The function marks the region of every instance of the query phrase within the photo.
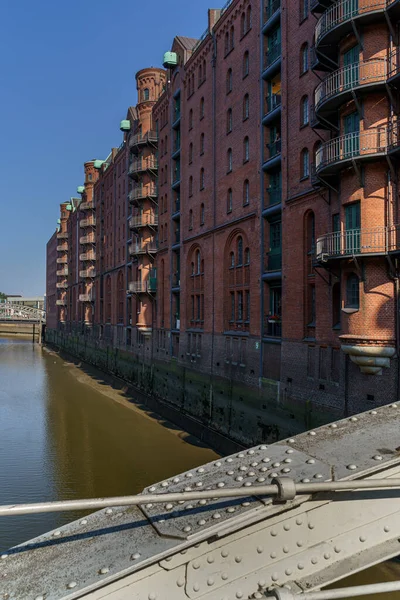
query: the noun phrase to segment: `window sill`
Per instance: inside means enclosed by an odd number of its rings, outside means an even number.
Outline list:
[[[234,50],[234,46],[233,46],[225,52],[224,58],[225,58],[230,55],[233,51]]]
[[[249,27],[242,35],[240,39],[241,42],[247,35],[248,35],[252,28],[253,27]]]
[[[247,158],[243,160],[243,164],[245,164],[249,162],[249,158]]]
[[[340,331],[341,329],[341,324],[337,324],[335,325],[331,328],[335,331]]]
[[[232,89],[230,89],[226,91],[226,95],[228,95],[232,93]]]
[[[249,118],[249,116],[246,116],[243,118],[243,122],[247,121]]]
[[[304,176],[300,178],[300,182],[301,182],[305,181],[309,179],[309,175],[305,176]]]
[[[309,67],[308,69],[300,73],[299,78],[303,77],[305,75],[309,72]]]
[[[308,14],[305,16],[300,17],[299,24],[300,25],[301,25],[306,21],[308,20]]]
[[[232,133],[232,128],[231,130],[227,130],[226,135],[228,135]]]
[[[233,170],[231,169],[227,171],[227,175],[228,174],[232,173]]]
[[[249,206],[250,203],[249,202],[245,202],[244,204],[243,202],[243,207]]]
[[[357,312],[359,312],[359,307],[353,307],[349,306],[341,309],[341,311],[347,314],[353,314]]]
[[[243,80],[249,76],[249,73],[245,73],[242,77]]]
[[[202,121],[204,119],[204,115],[200,116],[199,120]]]
[[[309,122],[305,123],[304,122],[301,126],[300,124],[300,130],[304,129],[309,126]]]

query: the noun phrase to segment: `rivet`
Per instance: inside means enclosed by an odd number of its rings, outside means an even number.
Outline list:
[[[235,510],[235,507],[228,507],[227,511],[228,513],[232,513],[235,512],[236,508]]]
[[[226,473],[228,476],[232,476],[234,473],[235,472],[231,470]]]
[[[168,486],[168,482],[165,481],[161,483],[162,488],[163,487],[167,487]]]
[[[222,463],[219,461],[218,460],[215,464],[216,467],[220,467]]]
[[[377,411],[374,410],[369,412],[371,413],[369,414],[373,415],[377,415]]]
[[[183,500],[179,500],[178,503],[180,505],[182,505],[186,502]]]
[[[307,478],[303,478],[305,479],[302,479],[302,483],[309,483],[310,481],[311,480]]]
[[[213,519],[220,519],[221,517],[222,516],[218,513],[214,513],[213,515]]]
[[[242,507],[246,507],[250,506],[250,502],[246,501],[245,503],[244,501],[241,505]]]
[[[294,450],[292,449],[288,449],[287,451],[286,449],[286,454],[293,454],[294,452]]]
[[[250,482],[246,482],[242,485],[244,485],[244,487],[248,487],[252,486],[252,483]]]
[[[341,548],[339,546],[335,546],[334,549],[335,553],[339,553],[341,552]]]
[[[311,436],[315,436],[316,434],[316,432],[314,431],[310,431],[309,434]]]
[[[299,526],[303,524],[303,519],[301,518],[297,518],[296,520],[296,524]]]
[[[151,492],[155,492],[156,490],[156,488],[157,487],[153,486],[149,488],[150,493]]]
[[[257,482],[261,483],[264,482],[265,482],[265,478],[263,477],[259,477],[258,479],[257,477]]]
[[[311,530],[315,528],[315,525],[313,523],[309,523],[308,526],[309,529]]]
[[[207,504],[207,501],[203,499],[199,501],[199,505],[203,505],[202,506]]]
[[[174,483],[179,483],[180,481],[181,480],[177,477],[176,476],[173,480]]]
[[[384,530],[387,534],[390,530],[391,529],[387,526],[386,527],[385,525]]]
[[[396,408],[399,406],[395,403],[394,402],[391,406],[391,408]]]
[[[44,600],[44,596],[42,595],[38,595],[40,596],[36,596],[35,599],[36,600]]]
[[[202,519],[198,521],[198,525],[200,526],[204,526],[206,523],[207,522],[203,519]]]
[[[152,503],[148,503],[146,506],[147,509],[151,509],[153,505]]]
[[[356,470],[357,468],[357,466],[353,464],[351,464],[347,466],[347,469],[350,470]]]
[[[201,468],[197,469],[197,472],[200,473],[204,473],[204,468],[203,467],[199,467]]]
[[[315,464],[316,460],[315,462],[315,459],[310,459],[305,462],[308,464]]]
[[[253,467],[257,467],[259,463],[257,462],[252,462],[251,465]]]
[[[187,510],[191,510],[193,509],[193,505],[192,504],[188,504],[185,508]]]
[[[7,558],[8,556],[8,554],[2,554],[0,558],[3,560]]]
[[[297,545],[299,548],[303,547],[304,543],[302,540],[298,540],[300,541],[297,541]]]
[[[157,594],[153,592],[148,595],[148,600],[157,600]]]
[[[183,530],[183,531],[187,533],[191,531],[192,527],[191,529],[191,526],[185,526]]]
[[[272,465],[272,467],[276,468],[280,466],[280,462],[274,462]]]
[[[296,441],[292,438],[291,438],[289,439],[288,440],[289,443],[293,443]]]
[[[258,554],[262,554],[264,550],[265,549],[261,546],[258,546],[257,548],[257,552]]]
[[[266,471],[267,473],[268,469],[267,467],[262,467],[261,466],[260,471],[265,473]]]
[[[215,582],[216,581],[212,578],[208,578],[207,583],[208,586],[213,586]]]
[[[266,457],[262,459],[263,464],[264,463],[266,463],[270,462],[270,458]]]
[[[68,589],[72,589],[76,587],[77,585],[77,583],[73,581],[69,583],[68,582],[67,587]]]
[[[323,478],[323,475],[318,473],[314,475],[315,480],[316,479],[320,479]]]
[[[336,423],[332,423],[330,426],[330,428],[335,429],[337,428],[337,424]]]
[[[141,556],[141,554],[137,552],[137,553],[132,554],[131,556],[131,560],[136,560],[140,558]]]
[[[248,470],[248,467],[246,466],[242,466],[238,469],[243,472],[244,472]]]
[[[107,515],[111,514],[113,513],[113,509],[110,508],[105,511]]]
[[[383,460],[383,457],[380,455],[376,455],[372,458],[374,458],[374,460],[379,461]]]
[[[276,552],[271,552],[270,557],[270,558],[275,559],[277,556]]]
[[[287,473],[291,472],[291,469],[287,467],[283,469],[282,470],[283,473]]]
[[[214,556],[212,555],[211,555],[207,557],[207,561],[209,564],[213,564],[215,560]]]
[[[244,458],[244,454],[242,453],[240,453],[236,456],[239,458]]]
[[[201,482],[196,482],[196,487],[202,487],[203,485],[204,484],[200,481]]]
[[[223,488],[225,485],[225,483],[223,482],[219,482],[217,485],[218,488]]]
[[[84,519],[80,521],[81,526],[82,525],[86,525],[88,523],[87,519]]]
[[[224,571],[221,575],[221,579],[224,581],[226,581],[228,578],[228,574],[225,572]]]
[[[185,487],[184,490],[186,492],[188,492],[192,490],[192,488],[188,486],[189,487]]]
[[[303,570],[304,568],[304,564],[302,563],[298,563],[297,567],[299,570]]]
[[[285,458],[283,462],[288,464],[292,462],[292,459],[288,458]]]
[[[262,594],[259,592],[255,592],[254,595],[254,599],[258,600],[260,599],[262,600],[264,598],[263,594]]]
[[[285,554],[289,553],[289,548],[288,546],[284,546],[283,549],[283,551]]]
[[[255,472],[253,471],[249,471],[247,475],[249,477],[253,477],[255,476]]]
[[[267,446],[266,445],[262,445],[258,448],[261,450],[266,450],[267,448]]]
[[[262,579],[258,581],[258,585],[260,588],[264,588],[266,585],[266,581],[263,579]]]
[[[252,449],[251,449],[246,453],[249,455],[254,455],[255,451]]]
[[[172,557],[170,555],[168,558],[167,556],[164,560],[167,562],[171,562],[172,561]]]
[[[236,592],[236,598],[240,599],[243,598],[243,592],[240,590]]]
[[[221,552],[221,556],[224,558],[227,558],[229,555],[229,551],[225,549],[224,548]]]
[[[283,528],[285,531],[289,531],[290,529],[290,524],[286,524],[288,523],[284,524]]]
[[[278,534],[277,530],[273,529],[272,529],[270,533],[272,535],[270,536],[276,537]]]
[[[239,481],[237,482],[243,481],[243,477],[241,476],[239,476],[235,478],[235,481]]]
[[[311,559],[311,563],[314,565],[316,565],[318,562],[318,558],[314,557]]]
[[[329,560],[331,557],[330,553],[325,553],[324,556],[325,560]]]
[[[200,568],[200,563],[198,561],[194,561],[193,564],[193,569],[197,570],[198,569]]]
[[[292,570],[290,569],[286,569],[285,572],[286,575],[288,576],[292,575]]]
[[[195,584],[194,582],[193,589],[196,593],[197,592],[200,590],[200,586],[199,583],[196,582]]]
[[[233,459],[230,457],[226,459],[226,462],[230,463],[233,462]]]
[[[364,536],[360,536],[359,539],[361,543],[362,541],[362,543],[366,541],[366,537]]]
[[[271,577],[272,581],[276,582],[278,579],[279,578],[278,573],[274,572]]]
[[[239,555],[237,556],[235,556],[235,561],[236,563],[240,563],[242,561],[242,557]]]
[[[358,418],[356,417],[351,417],[350,420],[352,422],[357,422],[358,420]]]
[[[173,504],[169,503],[165,506],[166,510],[171,510],[173,508]]]
[[[271,473],[270,477],[275,478],[273,477],[278,477],[278,473],[274,472],[275,473]]]
[[[193,476],[193,474],[191,472],[187,472],[189,473],[186,473],[185,477],[190,478],[194,477]]]
[[[110,571],[109,570],[108,568],[102,568],[101,570],[100,568],[99,574],[104,575],[102,574],[106,574]]]
[[[185,580],[182,578],[181,578],[177,580],[176,583],[178,587],[183,587],[185,583]]]

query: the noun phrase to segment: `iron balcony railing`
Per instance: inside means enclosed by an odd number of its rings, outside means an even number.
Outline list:
[[[79,208],[81,211],[94,210],[95,208],[93,202],[82,202],[79,207]]]
[[[269,205],[273,205],[278,204],[281,202],[282,196],[282,189],[279,187],[270,187],[266,189],[269,196]]]
[[[266,159],[268,160],[273,158],[281,153],[281,141],[280,139],[276,141],[268,144],[267,143],[267,147],[269,151],[269,157]]]
[[[156,131],[151,130],[143,134],[137,134],[131,137],[129,141],[129,148],[131,149],[137,146],[142,145],[151,144],[153,145],[157,143],[158,139],[158,135]]]
[[[175,200],[173,214],[176,213],[180,212],[180,200]]]
[[[67,289],[68,287],[68,283],[65,281],[61,282],[57,282],[56,284],[56,288],[59,289]]]
[[[96,253],[92,251],[93,252],[83,253],[79,255],[79,259],[81,262],[88,261],[95,261],[96,259]]]
[[[271,112],[277,108],[281,106],[281,91],[278,92],[270,95],[266,97],[266,107],[267,111],[266,112],[267,114]]]
[[[281,45],[282,44],[279,43],[272,45],[271,46],[267,51],[265,55],[264,64],[264,70],[271,66],[281,55]]]
[[[361,132],[348,133],[323,143],[317,150],[315,159],[316,171],[317,174],[332,165],[345,161],[357,158],[369,157],[373,155],[386,153],[391,148],[398,146],[398,138],[397,127],[392,128],[383,126],[371,128]]]
[[[267,21],[280,9],[281,5],[281,0],[268,0],[265,7],[266,11],[266,21]]]
[[[134,281],[129,283],[129,291],[132,293],[151,293],[156,291],[156,278],[152,277],[145,281]]]
[[[82,278],[95,278],[96,276],[96,271],[94,268],[92,269],[81,270],[78,275]]]
[[[66,232],[61,232],[57,233],[57,239],[68,239],[68,233]]]
[[[81,245],[90,244],[94,244],[96,241],[96,239],[94,235],[90,234],[85,236],[80,237],[80,239],[79,241]]]
[[[56,301],[56,305],[59,306],[66,306],[67,304],[67,300],[65,299],[57,299]]]
[[[172,277],[172,287],[176,288],[180,287],[180,272],[175,272]]]
[[[148,254],[146,253],[152,254],[157,252],[157,248],[155,244],[153,243],[137,243],[139,244],[134,243],[136,244],[131,244],[129,247],[129,255]]]
[[[173,151],[174,153],[179,151],[180,150],[181,142],[180,138],[178,138],[174,140],[173,147]]]
[[[131,202],[146,198],[157,197],[158,192],[157,191],[157,186],[154,184],[150,185],[144,186],[143,185],[135,186],[131,191],[128,196],[128,197]]]
[[[68,260],[68,257],[66,256],[62,256],[64,257],[60,257],[56,259],[56,263],[59,264],[67,264]]]
[[[339,0],[325,11],[317,22],[315,29],[315,44],[318,45],[326,34],[343,23],[350,22],[354,19],[362,15],[385,10],[387,6],[392,3],[391,0]]]
[[[147,157],[138,159],[133,161],[130,166],[129,170],[129,174],[131,175],[135,174],[149,170],[156,171],[158,168],[158,163],[157,159],[153,156],[149,156]]]
[[[180,168],[176,168],[173,173],[173,180],[172,185],[175,185],[180,182],[181,177]]]
[[[68,244],[65,243],[57,246],[57,251],[60,252],[64,252],[68,251]]]
[[[63,277],[68,275],[68,267],[65,267],[61,269],[56,271],[56,276],[59,277]]]
[[[80,220],[80,226],[81,228],[92,227],[96,226],[96,218],[93,216],[88,218]]]
[[[84,294],[79,294],[79,301],[82,302],[94,302],[95,298],[95,295],[94,291],[91,291],[91,292]]]
[[[335,71],[326,77],[317,87],[315,91],[315,110],[317,111],[324,102],[344,92],[352,90],[359,87],[366,86],[379,82],[386,82],[388,75],[388,61],[385,59],[370,59],[345,66]]]
[[[134,216],[130,217],[129,221],[129,225],[130,229],[134,229],[148,226],[151,227],[156,227],[158,224],[158,215],[150,214],[141,214],[143,215]]]
[[[400,249],[400,226],[383,226],[367,229],[359,228],[346,231],[334,232],[326,234],[318,238],[316,244],[316,259],[320,262],[325,262],[330,259],[339,258],[345,258],[349,256],[356,256],[368,254],[386,254]]]

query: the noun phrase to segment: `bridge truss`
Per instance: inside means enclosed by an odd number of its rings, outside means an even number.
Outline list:
[[[264,598],[274,596],[280,600],[316,600],[331,597],[312,595],[316,591],[347,576],[400,554],[400,404],[390,404],[271,445],[261,445],[215,461],[149,487],[134,500],[110,499],[93,501],[93,506],[108,506],[102,510],[10,550],[0,559],[0,587],[6,598],[21,600],[26,598],[112,600],[227,600]],[[63,503],[54,506],[0,507],[0,515],[61,510]],[[83,508],[79,501],[75,501],[74,508]],[[65,503],[63,507],[71,509],[73,504]],[[266,484],[272,493],[265,494]]]
[[[18,321],[45,322],[46,318],[46,314],[44,310],[39,309],[32,307],[26,306],[22,304],[13,302],[6,302],[0,302],[0,321]]]

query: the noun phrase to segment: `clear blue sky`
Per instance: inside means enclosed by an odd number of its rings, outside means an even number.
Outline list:
[[[161,66],[163,53],[169,49],[175,35],[200,36],[207,26],[207,0],[179,0],[139,2],[135,0],[70,0],[66,2],[51,0],[2,0],[0,26],[0,292],[38,296],[45,292],[45,246],[55,229],[59,203],[76,195],[76,187],[83,181],[83,162],[95,158],[104,158],[112,147],[121,143],[119,123],[125,116],[127,107],[136,102],[135,71],[148,66]]]

